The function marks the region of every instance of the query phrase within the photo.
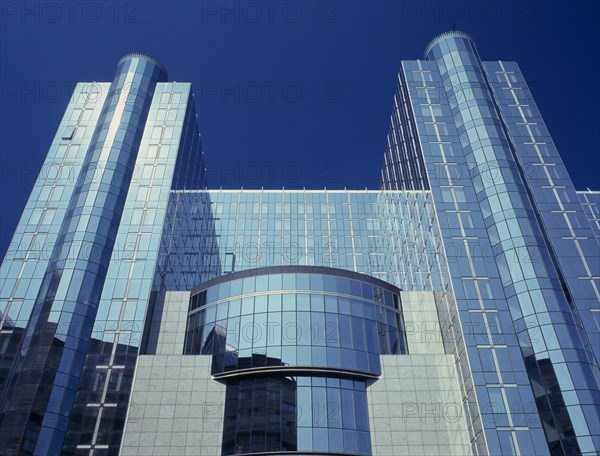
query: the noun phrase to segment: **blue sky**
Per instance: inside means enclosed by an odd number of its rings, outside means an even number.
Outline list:
[[[258,1],[38,2],[1,2],[0,73],[1,84],[0,133],[0,256],[4,255],[76,81],[111,81],[119,57],[133,50],[153,54],[167,67],[171,80],[193,82],[203,145],[209,168],[210,187],[244,188],[377,188],[400,60],[420,59],[426,44],[436,35],[455,27],[474,36],[482,59],[518,61],[574,182],[578,189],[600,189],[600,100],[599,71],[600,61],[599,2],[590,1],[549,2],[339,1]]]

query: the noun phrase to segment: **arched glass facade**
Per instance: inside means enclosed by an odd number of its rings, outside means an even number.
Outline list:
[[[375,375],[380,375],[379,354],[395,354],[406,353],[406,347],[398,289],[381,281],[364,276],[369,281],[350,278],[359,275],[327,268],[295,267],[278,267],[253,270],[227,276],[228,281],[218,280],[192,292],[184,354],[197,354],[214,355],[213,374],[234,370],[282,366],[337,368]]]
[[[366,393],[367,382],[375,380],[381,372],[379,354],[402,354],[407,352],[404,332],[399,289],[378,279],[347,271],[321,267],[288,266],[263,268],[234,273],[206,283],[192,291],[184,354],[213,355],[212,372],[214,378],[227,383],[223,440],[223,455],[287,451],[320,454],[371,454]]]

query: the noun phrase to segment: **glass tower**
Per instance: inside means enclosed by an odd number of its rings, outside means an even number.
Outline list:
[[[438,36],[427,46],[423,60],[401,62],[380,190],[208,190],[191,84],[169,82],[165,68],[153,57],[132,53],[119,61],[113,83],[80,83],[76,87],[0,269],[0,453],[10,455],[354,454],[595,455],[600,451],[599,387],[600,295],[600,192],[576,192],[517,65],[512,62],[482,62],[469,35],[453,31]]]
[[[550,454],[593,454],[598,451],[600,422],[598,416],[598,362],[600,337],[597,313],[600,299],[600,250],[586,214],[516,62],[481,62],[471,37],[461,32],[448,32],[434,39],[426,48],[424,60],[402,62],[383,179],[384,188],[416,188],[431,189],[444,244],[457,250],[449,268],[462,320],[482,329],[482,339],[467,341],[477,400],[496,397],[506,406],[491,410],[489,420],[484,419],[485,440],[492,453],[541,453],[536,441],[543,432]],[[531,420],[530,412],[516,405],[535,404],[536,419]],[[511,370],[498,360],[507,355],[511,360]],[[521,426],[522,418],[528,419],[530,426]]]

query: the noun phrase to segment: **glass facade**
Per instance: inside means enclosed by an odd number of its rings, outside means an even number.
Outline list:
[[[168,83],[165,69],[153,57],[132,53],[120,60],[113,83],[80,83],[75,90],[20,224],[2,265],[0,356],[2,360],[0,374],[2,388],[0,451],[4,454],[66,454],[117,453],[128,404],[129,390],[135,367],[170,188],[204,185],[205,179],[190,83]],[[194,172],[188,172],[187,163],[193,164]]]
[[[58,453],[62,447],[69,416],[75,397],[101,294],[140,144],[156,83],[165,80],[166,74],[160,66],[148,59],[131,56],[120,61],[86,153],[39,290],[35,299],[18,357],[9,377],[3,407],[3,427],[10,436],[7,447],[31,452],[28,442],[35,441],[34,453]],[[67,131],[61,136],[68,140],[74,133]],[[125,86],[136,87],[134,91],[122,90]],[[58,403],[61,407],[48,407]]]
[[[255,275],[235,280],[236,274],[228,275],[229,280],[192,294],[184,354],[213,355],[213,374],[234,370],[269,366],[306,366],[354,370],[375,375],[380,374],[379,354],[396,354],[407,353],[401,313],[399,291],[335,275],[335,270],[327,268],[326,273],[317,273],[319,268],[286,266],[273,268],[254,270]]]
[[[212,376],[227,384],[224,414],[223,455],[272,451],[341,452],[352,454],[370,454],[370,443],[366,394],[366,379],[375,380],[381,373],[379,354],[407,354],[399,292],[396,287],[371,277],[333,268],[298,266],[280,266],[246,270],[209,281],[191,292],[184,354],[212,356]]]
[[[106,98],[106,94],[110,84],[105,83],[94,85],[81,83],[76,86],[66,111],[58,128],[58,132],[49,150],[45,170],[38,178],[0,269],[0,287],[1,291],[0,308],[0,341],[0,355],[2,359],[0,366],[0,389],[4,391],[13,363],[17,356],[36,297],[50,260],[51,248],[57,241],[59,231],[76,183],[75,165],[84,159]],[[63,139],[63,132],[68,130],[69,140]]]
[[[577,192],[579,198],[584,209],[585,214],[597,239],[600,240],[600,191],[584,191],[580,192]]]
[[[482,62],[471,37],[455,30],[436,37],[427,47],[423,60],[401,62],[379,191],[319,190],[208,190],[191,83],[168,82],[165,68],[153,57],[132,53],[119,61],[113,83],[79,83],[75,88],[0,270],[0,453],[8,455],[269,454],[422,454],[435,447],[454,454],[493,455],[594,455],[600,453],[600,191],[576,191],[516,62]],[[432,404],[412,426],[409,422],[421,405],[413,400],[422,394],[452,397],[461,421],[451,432],[447,420],[428,421]]]
[[[315,377],[307,376],[289,377],[269,376],[237,379],[229,382],[227,386],[224,415],[223,455],[250,454],[265,452],[309,452],[313,454],[348,454],[371,455],[366,389],[366,381],[331,377]]]
[[[550,454],[595,454],[598,450],[598,403],[598,329],[593,318],[600,299],[598,284],[598,244],[568,176],[517,65],[511,62],[481,62],[471,38],[462,32],[449,32],[434,39],[426,49],[425,60],[403,62],[399,78],[396,116],[408,116],[400,131],[393,121],[390,136],[397,147],[388,149],[382,183],[385,188],[406,188],[403,168],[424,159],[426,176],[419,186],[431,189],[444,243],[457,247],[459,261],[449,261],[449,269],[463,325],[479,325],[481,336],[466,339],[479,404],[498,397],[503,405],[490,416],[482,409],[485,433],[479,435],[476,452],[498,454],[543,454],[546,446]],[[416,124],[416,146],[394,140]],[[536,404],[536,417],[524,416],[522,404]]]
[[[405,290],[444,290],[448,280],[443,257],[439,256],[440,240],[432,198],[429,192],[326,190],[186,190],[171,193],[153,287],[153,291],[188,291],[204,281],[232,272],[262,267],[285,265],[322,266],[348,270],[373,276]]]

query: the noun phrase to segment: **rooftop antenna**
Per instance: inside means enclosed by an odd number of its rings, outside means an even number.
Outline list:
[[[456,25],[456,21],[453,22],[452,31],[455,31]]]

